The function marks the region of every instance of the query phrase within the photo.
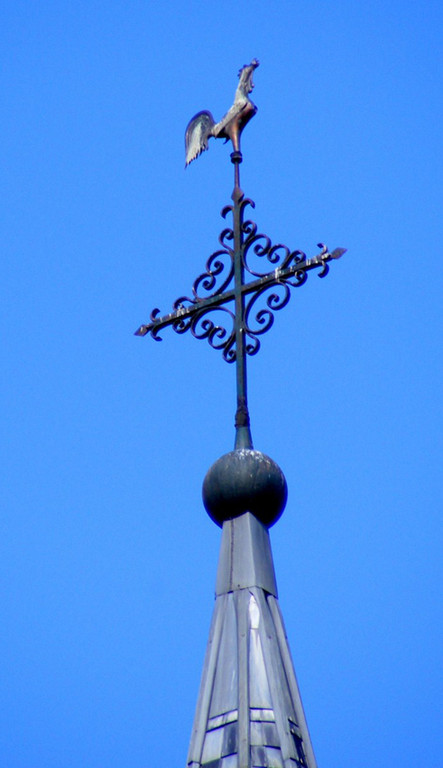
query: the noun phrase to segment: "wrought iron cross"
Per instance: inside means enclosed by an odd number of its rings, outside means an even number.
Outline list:
[[[239,166],[242,161],[240,139],[242,130],[257,110],[248,95],[252,89],[252,73],[259,63],[255,59],[240,71],[240,81],[233,105],[220,123],[215,124],[209,112],[198,113],[190,122],[187,129],[187,162],[191,162],[207,145],[207,139],[211,136],[231,139],[235,150],[230,155],[234,168],[233,205],[225,206],[221,212],[223,219],[232,214],[232,227],[224,228],[219,237],[220,248],[207,259],[204,272],[197,277],[192,286],[192,296],[181,296],[175,301],[169,314],[159,317],[160,309],[152,309],[149,324],[140,326],[134,335],[143,336],[149,333],[157,341],[162,341],[158,333],[170,324],[179,335],[189,330],[196,339],[207,339],[212,348],[220,350],[225,361],[236,364],[237,407],[235,421],[236,433],[235,448],[253,448],[247,399],[247,374],[246,357],[257,353],[260,347],[259,337],[272,327],[275,312],[285,307],[290,298],[291,288],[298,288],[306,282],[309,270],[320,269],[318,276],[324,278],[329,270],[328,262],[341,257],[346,249],[337,247],[330,253],[326,245],[319,243],[320,252],[310,259],[300,250],[291,250],[283,244],[272,245],[269,236],[257,233],[257,225],[245,217],[245,210],[256,205],[241,191]],[[210,319],[210,314],[221,311],[227,314],[231,325],[229,329],[219,322]],[[260,260],[272,265],[271,270],[251,266],[249,259],[251,253]],[[258,300],[264,299],[264,306],[259,307]],[[246,274],[253,279],[245,280]]]

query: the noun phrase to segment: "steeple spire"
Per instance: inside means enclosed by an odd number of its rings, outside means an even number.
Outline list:
[[[288,304],[292,289],[305,284],[311,270],[319,270],[318,277],[326,277],[331,260],[340,258],[346,249],[338,248],[331,252],[320,242],[320,253],[309,259],[301,250],[291,250],[283,244],[272,245],[270,238],[257,232],[257,225],[244,217],[248,206],[255,207],[253,201],[246,198],[240,186],[241,132],[258,110],[248,97],[253,87],[252,76],[259,62],[254,58],[250,65],[242,68],[233,106],[217,125],[208,111],[198,113],[189,123],[186,132],[186,159],[187,165],[205,149],[211,136],[229,138],[233,143],[234,187],[231,204],[222,209],[223,219],[232,214],[232,227],[224,228],[219,237],[220,248],[208,258],[204,272],[194,281],[191,296],[182,296],[174,302],[172,312],[159,318],[159,309],[152,310],[149,324],[140,326],[135,335],[143,336],[148,333],[159,342],[161,330],[170,325],[180,334],[189,330],[197,339],[206,339],[213,348],[220,350],[225,361],[236,365],[235,449],[221,457],[209,470],[203,483],[203,501],[208,514],[223,529],[216,583],[216,599],[188,756],[187,768],[317,768],[277,598],[277,590],[268,529],[278,520],[286,505],[287,485],[282,471],[272,459],[253,448],[247,397],[247,356],[255,355],[260,347],[260,336],[273,326],[275,312]],[[227,327],[220,323],[220,315],[228,320]],[[217,325],[210,317],[217,313]]]
[[[203,501],[210,517],[222,527],[222,539],[216,583],[216,600],[188,757],[187,768],[286,768],[300,766],[316,768],[314,756],[277,598],[277,589],[268,528],[276,522],[285,507],[287,496],[286,481],[280,468],[268,457],[258,451],[247,449],[236,449],[217,461],[209,470],[203,484]]]
[[[301,766],[317,768],[278,602],[271,547],[267,528],[249,511],[236,518],[224,522],[216,586],[216,599],[187,762],[188,768],[285,768]]]

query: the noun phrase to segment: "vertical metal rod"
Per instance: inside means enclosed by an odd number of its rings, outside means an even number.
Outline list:
[[[235,173],[235,183],[232,198],[234,202],[233,214],[234,224],[234,269],[235,291],[235,327],[236,349],[236,372],[237,406],[235,421],[236,433],[235,448],[253,448],[247,399],[247,377],[246,354],[246,344],[244,328],[244,315],[245,303],[242,288],[244,281],[243,250],[243,234],[242,230],[243,218],[243,212],[240,204],[243,197],[243,193],[240,187],[240,180],[239,165],[242,161],[242,155],[240,151],[234,151],[231,155],[231,160],[234,165]]]

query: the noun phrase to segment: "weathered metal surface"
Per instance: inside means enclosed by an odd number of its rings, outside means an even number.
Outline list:
[[[208,148],[208,142],[211,137],[227,139],[231,139],[234,152],[240,152],[240,139],[243,128],[257,112],[257,108],[248,96],[254,88],[253,79],[253,72],[259,65],[258,59],[253,59],[249,65],[245,65],[239,72],[239,83],[234,96],[234,103],[219,123],[215,123],[211,112],[204,110],[196,114],[189,122],[185,134],[185,144],[186,166]]]
[[[237,589],[245,589],[256,585],[277,598],[277,590],[269,534],[266,527],[262,524],[250,512],[231,520],[226,521],[223,525],[221,546],[216,583],[216,596],[231,592]]]
[[[237,448],[218,459],[210,468],[204,480],[202,492],[204,505],[210,517],[220,526],[227,520],[237,517],[246,512],[251,512],[267,527],[272,526],[280,517],[285,507],[287,498],[287,485],[283,472],[277,464],[262,452],[248,448]]]
[[[217,580],[215,608],[188,757],[188,768],[266,768],[270,766],[317,768],[308,731],[285,632],[278,605],[272,556],[268,532],[249,512],[242,517],[224,523]]]

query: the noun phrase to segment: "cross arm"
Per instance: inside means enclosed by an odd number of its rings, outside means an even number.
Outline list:
[[[185,322],[190,320],[198,313],[212,310],[234,299],[234,291],[233,289],[220,294],[214,295],[204,299],[184,297],[177,299],[174,303],[172,312],[159,318],[158,315],[160,310],[156,308],[152,310],[150,317],[151,323],[146,325],[142,325],[136,330],[134,335],[139,336],[144,336],[150,333],[152,337],[157,341],[163,340],[157,335],[160,330],[170,325],[174,326],[175,330],[180,331],[182,325],[189,325]]]
[[[171,324],[176,332],[182,333],[188,329],[197,316],[200,318],[211,311],[222,307],[235,299],[235,292],[233,288],[222,293],[217,293],[205,298],[197,298],[181,297],[174,302],[173,311],[161,317],[158,317],[160,310],[156,308],[152,310],[149,324],[142,325],[136,330],[135,335],[144,336],[149,333],[156,342],[162,340],[158,333]],[[306,280],[308,271],[321,267],[318,277],[325,277],[329,270],[328,262],[341,257],[347,250],[342,248],[337,248],[330,252],[323,246],[319,244],[322,249],[320,254],[310,259],[305,257],[301,258],[289,267],[273,270],[241,286],[242,294],[260,293],[275,285],[287,283],[297,287],[303,284]],[[211,322],[207,320],[207,324]]]

